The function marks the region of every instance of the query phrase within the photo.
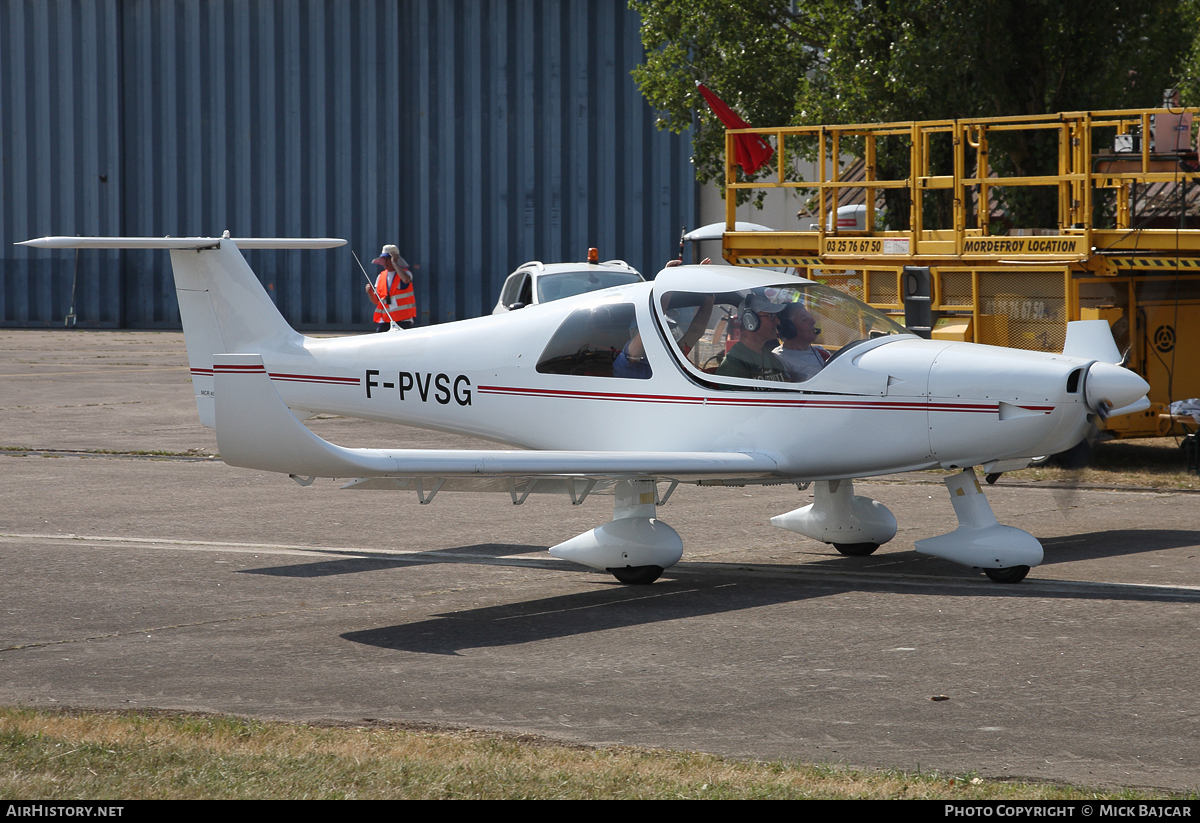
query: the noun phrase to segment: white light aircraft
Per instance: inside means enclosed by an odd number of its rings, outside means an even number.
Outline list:
[[[594,493],[614,495],[613,520],[550,548],[551,555],[612,573],[623,583],[649,584],[683,556],[680,536],[655,515],[678,485],[814,484],[813,503],[773,518],[772,523],[855,555],[867,555],[894,536],[897,520],[880,502],[853,493],[854,478],[928,469],[962,469],[945,480],[959,526],[948,534],[915,541],[917,551],[981,569],[996,582],[1019,582],[1043,557],[1041,545],[1030,533],[997,523],[972,467],[989,474],[1026,466],[1031,458],[1065,450],[1085,438],[1098,416],[1145,409],[1148,384],[1124,367],[1105,321],[1071,322],[1062,355],[918,338],[872,308],[819,284],[774,272],[714,265],[667,267],[655,279],[526,308],[522,311],[411,330],[328,339],[304,337],[285,323],[238,248],[330,248],[342,241],[223,238],[44,238],[24,243],[39,248],[169,248],[200,421],[215,428],[221,457],[231,465],[284,473],[306,486],[315,477],[346,478],[349,490],[413,490],[425,504],[441,491],[501,491],[519,505],[532,493],[559,493],[578,504]],[[475,435],[522,450],[348,449],[324,441],[299,422],[321,412]],[[755,372],[736,368],[757,330],[795,312],[794,304],[804,307],[821,326],[819,371],[801,382],[785,382],[764,355]]]

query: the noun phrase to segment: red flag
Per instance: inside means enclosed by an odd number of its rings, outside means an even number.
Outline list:
[[[766,164],[775,151],[759,134],[740,134],[735,136],[735,146],[736,160],[746,174],[753,174]],[[696,86],[707,102],[712,110],[728,129],[737,129],[752,128],[740,116],[704,85],[697,81]]]

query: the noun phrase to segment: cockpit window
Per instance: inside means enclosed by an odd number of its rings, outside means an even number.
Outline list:
[[[643,348],[636,322],[634,305],[627,303],[606,303],[578,310],[569,315],[552,337],[538,361],[537,368],[538,373],[641,379],[649,379],[652,373]]]
[[[840,292],[819,284],[790,284],[721,293],[673,291],[662,295],[661,314],[672,339],[674,351],[694,370],[709,375],[715,382],[735,385],[803,383],[820,373],[834,356],[857,343],[880,336],[909,333],[902,326],[876,310]]]

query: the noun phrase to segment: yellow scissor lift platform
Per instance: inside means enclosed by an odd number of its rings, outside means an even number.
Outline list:
[[[1043,351],[1061,351],[1068,320],[1107,319],[1128,366],[1150,382],[1150,411],[1111,419],[1106,428],[1115,437],[1161,436],[1183,431],[1168,415],[1170,401],[1200,396],[1200,168],[1190,137],[1191,118],[1200,110],[1171,108],[1063,113],[1043,116],[740,130],[726,132],[726,226],[735,225],[735,191],[794,188],[810,195],[817,222],[810,231],[725,232],[722,255],[733,264],[792,267],[801,276],[825,282],[889,313],[904,313],[905,267],[929,268],[935,337]],[[1057,173],[1037,176],[998,177],[989,158],[989,140],[1003,143],[1002,133],[1024,131],[1058,143]],[[1057,225],[1002,228],[996,191],[1015,187],[1039,187],[1057,200]],[[737,182],[733,138],[744,131],[775,139],[774,180]],[[908,190],[908,230],[877,229],[877,206],[886,190]],[[858,203],[865,214],[862,230],[838,228],[838,206]],[[801,181],[791,172],[794,159],[817,159],[818,180]],[[892,166],[907,165],[901,176],[881,177],[877,160],[885,147]],[[929,225],[931,214],[942,214],[942,225]],[[935,200],[941,211],[926,207]]]

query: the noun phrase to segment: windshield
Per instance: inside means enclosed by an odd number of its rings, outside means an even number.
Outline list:
[[[546,274],[537,278],[538,303],[542,303],[602,289],[642,281],[636,272],[618,270],[612,271],[590,269],[580,271]]]
[[[748,381],[798,384],[814,377],[840,352],[862,341],[888,335],[909,334],[903,326],[868,305],[824,285],[791,283],[775,286],[720,293],[673,291],[662,295],[661,310],[678,356],[683,357],[692,369],[736,386]]]

